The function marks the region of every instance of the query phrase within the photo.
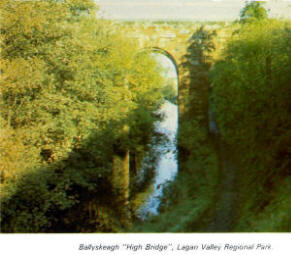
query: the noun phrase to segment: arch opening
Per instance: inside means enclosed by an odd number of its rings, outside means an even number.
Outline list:
[[[151,47],[149,48],[145,48],[141,50],[141,53],[147,53],[154,57],[162,71],[161,70],[163,78],[164,76],[165,82],[163,90],[166,101],[167,100],[177,105],[178,104],[179,84],[179,75],[178,66],[176,61],[172,54],[171,54],[167,51],[161,48],[155,47]]]
[[[155,177],[152,184],[153,189],[150,195],[142,206],[138,209],[138,214],[140,218],[145,219],[149,215],[155,215],[159,213],[158,210],[160,202],[160,199],[163,195],[163,188],[166,183],[174,180],[178,171],[177,151],[176,142],[176,136],[178,128],[178,120],[179,116],[178,111],[178,89],[179,83],[178,68],[175,58],[168,52],[159,48],[146,48],[139,52],[143,54],[148,54],[154,58],[157,65],[157,70],[164,78],[164,84],[162,88],[163,90],[164,102],[159,111],[159,112],[163,118],[155,123],[155,128],[157,132],[167,137],[167,143],[160,145],[155,149],[160,155],[158,159],[157,164],[155,167]]]

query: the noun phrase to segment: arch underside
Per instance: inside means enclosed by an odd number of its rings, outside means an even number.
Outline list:
[[[179,71],[177,62],[174,56],[168,51],[162,48],[156,47],[145,47],[147,48],[143,48],[140,52],[141,52],[158,53],[163,55],[167,57],[173,64],[175,68],[177,76],[177,80],[178,86],[179,88]]]
[[[169,59],[171,61],[175,68],[176,73],[177,85],[177,90],[178,108],[178,112],[180,112],[180,103],[179,103],[181,100],[181,79],[180,75],[179,66],[177,61],[175,57],[168,51],[162,48],[158,47],[144,47],[138,52],[142,53],[146,53],[150,54],[153,53],[157,53],[163,55]]]

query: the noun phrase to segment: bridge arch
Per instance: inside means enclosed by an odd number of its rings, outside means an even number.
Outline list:
[[[145,52],[151,53],[155,53],[163,55],[169,59],[173,64],[175,68],[176,72],[177,80],[178,89],[179,87],[180,82],[179,79],[179,72],[178,63],[176,59],[169,51],[159,47],[145,47],[140,50],[139,53],[147,53]]]
[[[150,47],[145,47],[139,50],[138,55],[140,54],[147,53],[149,54],[154,53],[162,55],[168,59],[173,65],[175,69],[176,85],[177,92],[177,96],[178,112],[179,110],[180,92],[181,80],[180,76],[179,65],[177,60],[174,56],[173,54],[172,54],[167,50],[163,48],[159,47],[152,46]]]

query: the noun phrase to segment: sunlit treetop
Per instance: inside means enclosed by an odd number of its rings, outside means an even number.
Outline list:
[[[258,1],[252,1],[250,2],[246,1],[246,3],[245,7],[241,10],[240,15],[240,19],[241,23],[246,23],[253,22],[253,21],[266,19],[268,18],[268,14],[267,10],[263,7],[263,4],[266,2]]]

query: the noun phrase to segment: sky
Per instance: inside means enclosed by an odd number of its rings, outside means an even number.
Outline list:
[[[124,20],[138,20],[142,19],[149,20],[194,20],[202,21],[233,20],[238,18],[240,10],[244,5],[245,0],[95,0],[99,6],[103,16],[106,18]],[[270,9],[270,16],[277,17],[286,17],[291,18],[291,0],[269,0],[266,4],[266,8]]]

